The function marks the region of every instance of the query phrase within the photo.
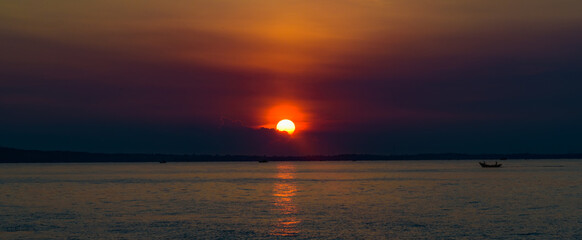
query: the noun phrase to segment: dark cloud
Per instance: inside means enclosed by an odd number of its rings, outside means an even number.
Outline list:
[[[255,154],[260,153],[270,155],[301,155],[302,153],[294,138],[289,134],[268,128],[262,128],[256,129],[245,126],[239,121],[232,121],[228,119],[222,119],[223,123],[219,131],[217,148],[221,148],[221,152],[225,152],[243,154]]]
[[[61,149],[66,145],[68,150],[101,152],[145,152],[215,154],[282,155],[305,155],[294,137],[273,129],[263,128],[258,129],[245,126],[239,121],[232,121],[228,119],[222,119],[222,125],[207,125],[203,126],[189,125],[175,125],[171,124],[157,125],[139,123],[131,124],[115,122],[106,123],[102,121],[97,121],[80,123],[56,123],[36,124],[31,127],[29,123],[25,123],[20,126],[16,123],[12,123],[9,128],[4,123],[0,129],[3,133],[0,137],[0,145],[9,146],[15,146],[32,149]]]

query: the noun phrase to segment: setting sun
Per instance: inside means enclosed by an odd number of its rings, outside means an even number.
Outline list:
[[[287,119],[282,119],[284,120],[279,121],[276,127],[277,130],[279,131],[286,132],[292,135],[295,130],[295,125],[292,121]]]

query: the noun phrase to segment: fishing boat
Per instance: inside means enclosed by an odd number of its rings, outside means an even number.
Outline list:
[[[479,162],[480,166],[484,168],[497,168],[502,166],[502,164],[497,162],[494,163],[496,164],[487,164],[484,160],[483,162]]]

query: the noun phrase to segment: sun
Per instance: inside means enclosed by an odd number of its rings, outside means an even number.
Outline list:
[[[292,121],[287,119],[282,119],[284,120],[279,121],[276,127],[277,130],[279,131],[286,132],[292,135],[295,130],[295,125]]]

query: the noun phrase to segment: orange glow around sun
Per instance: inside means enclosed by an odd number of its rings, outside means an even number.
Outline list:
[[[302,111],[298,108],[296,104],[285,103],[273,106],[267,109],[263,115],[264,123],[261,127],[269,128],[273,128],[278,130],[287,132],[291,134],[298,131],[302,131],[308,128],[308,123],[307,114]],[[287,126],[284,128],[288,130],[282,130],[282,126]],[[285,121],[284,123],[282,120],[288,120],[289,122]]]

